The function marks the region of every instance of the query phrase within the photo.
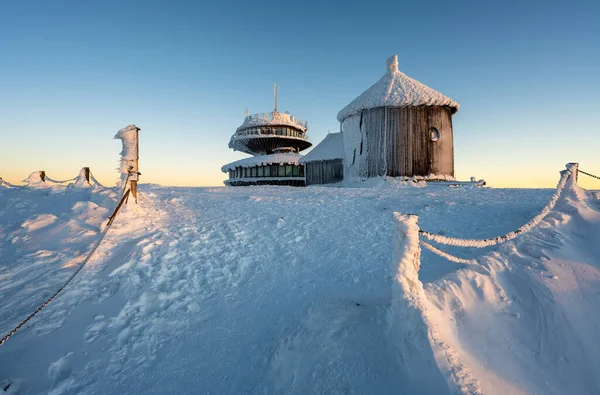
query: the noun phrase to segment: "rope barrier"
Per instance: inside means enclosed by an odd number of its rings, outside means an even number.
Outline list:
[[[445,252],[428,243],[421,239],[420,244],[424,247],[428,249],[432,252],[450,261],[457,263],[474,264],[479,263],[474,259],[466,259],[455,256]]]
[[[73,181],[77,180],[80,176],[79,175],[73,178],[65,180],[55,180],[47,176],[46,176],[44,181],[58,184],[62,184]],[[25,185],[18,185],[12,184],[8,182],[0,177],[0,186],[6,186],[12,188],[22,188],[27,186]],[[90,180],[96,185],[103,189],[108,189],[97,180],[90,171],[89,176],[90,174]]]
[[[46,176],[45,179],[47,181],[55,183],[64,183],[72,181],[77,179],[77,177],[72,178],[67,180],[62,180],[58,181],[50,178]]]
[[[578,170],[578,173],[581,173],[586,175],[600,180],[600,177],[583,171],[582,170]]]
[[[94,184],[99,186],[100,187],[104,189],[108,189],[104,186],[99,182],[97,180],[92,173],[90,169],[90,180],[94,182]]]
[[[7,187],[14,188],[21,188],[22,186],[12,184],[8,182],[0,177],[0,186],[2,185],[6,185]]]
[[[548,204],[542,209],[540,213],[530,221],[515,231],[509,233],[501,236],[487,239],[462,239],[438,235],[419,229],[419,234],[431,240],[441,244],[464,247],[482,248],[495,245],[509,241],[520,235],[525,233],[538,224],[548,215],[555,206],[565,186],[567,181],[571,175],[571,171],[564,171],[558,185],[556,190]]]
[[[128,196],[130,191],[130,189],[123,193],[123,194],[119,203],[108,220],[108,222],[100,237],[83,261],[79,265],[77,268],[62,286],[33,312],[22,321],[19,324],[0,340],[0,347],[36,315],[48,305],[52,300],[62,292],[64,288],[70,284],[87,263],[103,240],[111,226],[119,210]]]

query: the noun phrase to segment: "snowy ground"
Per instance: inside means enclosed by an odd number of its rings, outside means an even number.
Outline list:
[[[197,393],[239,394],[244,393],[411,393],[599,393],[600,319],[600,194],[570,189],[547,220],[531,232],[503,246],[484,249],[442,248],[463,257],[476,257],[481,264],[476,267],[454,264],[423,250],[420,276],[428,302],[425,325],[408,316],[406,325],[415,340],[402,345],[387,328],[395,269],[392,265],[394,211],[418,214],[421,227],[434,233],[475,238],[496,236],[515,229],[539,213],[554,191],[435,187],[415,188],[177,188],[142,186],[139,206],[129,204],[118,217],[98,251],[73,284],[0,349],[0,382],[9,378],[20,394]],[[0,335],[4,335],[65,281],[99,233],[99,228],[116,203],[116,192],[78,188],[0,189]],[[440,364],[440,346],[447,360]]]

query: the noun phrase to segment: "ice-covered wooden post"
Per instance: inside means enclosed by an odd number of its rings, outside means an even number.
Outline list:
[[[90,168],[88,167],[83,167],[84,175],[86,180],[89,185],[90,183]]]
[[[119,132],[115,135],[115,139],[121,139],[123,147],[121,154],[121,162],[119,170],[121,174],[121,185],[129,179],[130,185],[130,190],[137,204],[137,184],[140,173],[139,172],[139,146],[138,139],[140,129],[133,124],[119,130]]]
[[[578,163],[567,163],[566,165],[566,169],[572,173],[572,175],[574,182],[572,183],[577,184],[578,180]]]

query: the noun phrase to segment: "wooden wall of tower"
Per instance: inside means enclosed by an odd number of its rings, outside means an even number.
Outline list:
[[[454,158],[452,120],[452,111],[449,107],[426,106],[417,107],[389,108],[381,107],[364,110],[359,114],[354,115],[360,117],[359,125],[361,134],[360,145],[355,147],[346,157],[346,166],[358,166],[362,167],[353,173],[365,178],[381,176],[411,176],[447,175],[454,176]],[[430,134],[433,127],[439,132],[439,139],[435,142]]]

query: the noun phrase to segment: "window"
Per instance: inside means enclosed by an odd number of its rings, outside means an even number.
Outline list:
[[[256,177],[256,171],[257,171],[256,167],[252,167],[251,170],[251,177]]]
[[[259,166],[258,169],[258,171],[257,176],[259,177],[263,177],[264,173],[263,168],[263,166]]]
[[[300,165],[299,168],[299,175],[300,177],[304,177],[304,165]]]
[[[299,175],[299,167],[297,166],[293,166],[293,175],[294,177],[298,177]]]
[[[270,171],[271,167],[267,165],[268,166],[264,166],[264,175],[265,177],[269,177],[270,175]]]
[[[429,136],[432,141],[435,142],[439,141],[440,137],[441,137],[440,133],[438,129],[434,127],[431,127],[429,130]]]
[[[286,165],[285,168],[285,176],[288,177],[292,176],[292,165]]]
[[[277,165],[271,165],[271,170],[270,172],[272,177],[276,177],[277,175],[278,170],[277,169]]]
[[[278,166],[278,175],[279,177],[283,177],[285,174],[285,167],[283,166]]]

